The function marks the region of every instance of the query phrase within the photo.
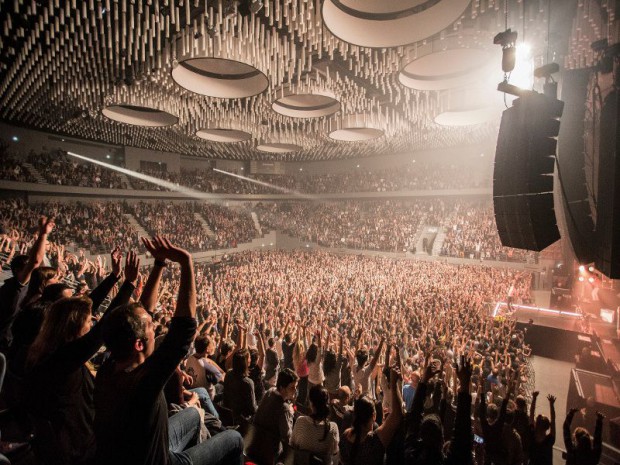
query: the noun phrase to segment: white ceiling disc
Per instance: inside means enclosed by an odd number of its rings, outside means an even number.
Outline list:
[[[375,139],[380,137],[384,134],[383,130],[369,127],[352,127],[350,128],[344,128],[333,131],[329,134],[330,138],[335,140],[349,142],[365,141]]]
[[[273,102],[272,107],[274,111],[282,115],[295,118],[314,118],[328,116],[333,114],[340,110],[340,103],[334,98],[328,95],[314,94],[293,94],[279,98]]]
[[[398,76],[400,83],[407,87],[419,90],[441,90],[468,85],[475,82],[488,73],[488,69],[494,64],[492,55],[485,51],[477,49],[449,49],[428,54],[414,60],[405,65]]]
[[[108,118],[118,122],[132,125],[150,127],[163,127],[173,125],[178,122],[178,117],[164,111],[154,108],[121,104],[107,106],[102,110],[102,114]]]
[[[196,132],[197,136],[205,140],[223,143],[233,143],[246,141],[252,139],[252,134],[248,132],[236,129],[214,128],[203,129]]]
[[[279,143],[267,143],[256,146],[259,151],[271,153],[286,153],[299,151],[303,148],[300,146],[295,144]]]
[[[343,41],[356,45],[367,47],[378,48],[394,47],[413,43],[427,38],[445,29],[461,16],[469,4],[471,0],[392,0],[388,1],[368,0],[325,0],[322,9],[323,22],[331,33]]]
[[[181,61],[172,71],[172,77],[176,83],[186,89],[195,93],[211,97],[231,99],[250,97],[261,93],[269,86],[269,81],[266,75],[251,65],[238,61],[220,58],[203,57],[199,58],[191,58]]]

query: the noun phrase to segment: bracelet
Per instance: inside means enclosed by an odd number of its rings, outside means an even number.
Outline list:
[[[164,267],[168,266],[167,265],[167,263],[163,260],[155,260],[154,263],[155,266]]]

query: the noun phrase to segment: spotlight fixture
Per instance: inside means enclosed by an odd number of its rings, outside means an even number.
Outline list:
[[[595,268],[592,266],[591,265],[588,269],[588,271],[592,273],[593,272],[595,271]]]
[[[584,282],[585,278],[582,276],[581,276],[578,278],[579,282]]]
[[[588,280],[589,283],[594,283],[595,279],[593,277],[589,277]]]
[[[580,273],[584,273],[585,271],[585,267],[584,265],[580,265],[579,267],[579,271]]]
[[[501,45],[503,53],[502,60],[502,69],[504,73],[509,73],[514,70],[516,61],[516,49],[515,44],[519,33],[508,28],[503,32],[497,34],[493,39],[493,43],[497,45]]]

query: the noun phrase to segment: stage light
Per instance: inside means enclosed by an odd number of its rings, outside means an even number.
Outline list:
[[[594,283],[595,279],[592,277],[591,276],[588,280],[589,283]]]
[[[588,269],[589,272],[594,272],[595,270],[596,269],[592,266],[591,265]]]
[[[515,45],[518,35],[516,31],[511,31],[511,29],[507,29],[506,31],[499,33],[494,37],[493,42],[494,44],[501,45],[503,54],[502,59],[502,69],[505,73],[509,73],[514,70],[516,61],[516,54]]]
[[[586,279],[582,276],[581,276],[577,279],[581,282],[582,282]]]
[[[20,139],[16,136],[13,136],[12,139],[14,142],[18,142],[19,140]]]
[[[111,158],[110,154],[106,154],[106,159],[110,159]]]
[[[585,271],[585,267],[584,265],[580,265],[579,267],[579,271],[580,273],[584,273]]]

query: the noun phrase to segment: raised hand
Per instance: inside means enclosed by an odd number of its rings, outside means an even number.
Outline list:
[[[602,421],[605,417],[605,416],[602,412],[598,411],[596,412],[597,420]]]
[[[43,234],[47,235],[51,233],[55,225],[54,219],[53,217],[41,216],[39,219],[38,224],[39,234]]]
[[[538,397],[539,393],[539,391],[534,391],[532,394],[532,396],[534,399]]]
[[[460,387],[459,389],[463,392],[469,392],[471,382],[471,378],[473,370],[472,364],[470,359],[466,358],[465,356],[461,356],[461,363],[459,367],[458,363],[455,367],[457,376],[459,381]]]
[[[431,363],[430,353],[426,358],[425,364],[425,368],[422,381],[426,383],[429,381],[437,374],[441,371],[441,367],[437,364],[435,362]]]
[[[402,380],[402,376],[400,370],[397,366],[393,365],[390,369],[390,389],[393,390],[398,388],[397,381]]]
[[[148,251],[151,253],[156,260],[163,260],[167,259],[173,262],[180,263],[191,259],[191,255],[185,250],[175,246],[165,237],[155,236],[151,241],[143,238],[143,242]]]
[[[125,267],[124,272],[125,270],[125,280],[129,282],[135,283],[137,279],[139,271],[140,260],[135,252],[129,251],[126,256]]]
[[[547,399],[552,406],[553,406],[556,400],[556,397],[550,394],[547,397]]]
[[[112,251],[111,256],[111,260],[112,272],[117,278],[120,277],[121,271],[121,267],[122,253],[119,247],[117,247]]]

